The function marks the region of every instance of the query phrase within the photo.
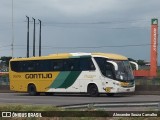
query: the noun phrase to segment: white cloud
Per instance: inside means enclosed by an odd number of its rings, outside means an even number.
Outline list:
[[[160,17],[160,11],[159,7],[160,1],[158,0],[147,1],[145,0],[14,0],[14,22],[15,45],[26,45],[26,23],[24,22],[26,19],[25,15],[28,15],[32,21],[32,17],[42,20],[42,23],[67,22],[88,22],[115,21],[121,21],[115,24],[90,25],[54,25],[42,26],[42,31],[43,45],[56,46],[89,46],[87,45],[93,46],[97,45],[98,46],[104,45],[133,44],[139,43],[139,41],[142,43],[148,43],[150,40],[150,33],[149,29],[132,29],[132,27],[143,26],[150,26],[150,19],[153,17]],[[0,17],[1,15],[0,24],[0,47],[6,45],[11,44],[12,39],[11,30],[11,0],[0,0]],[[103,48],[104,52],[107,51],[120,52],[125,55],[130,55],[134,57],[140,57],[143,55],[144,58],[149,58],[149,54],[142,54],[133,50],[131,52],[130,48]],[[18,49],[18,47],[15,47],[15,56],[26,56],[26,49]],[[11,50],[9,46],[7,51],[2,47],[0,50],[0,55],[11,54]],[[30,39],[32,45],[33,31],[33,24],[30,24]],[[129,29],[106,29],[111,26],[112,27],[129,27]],[[51,54],[55,51],[45,49],[43,55]],[[37,34],[36,38],[38,42],[38,32],[39,26],[37,24]],[[125,23],[129,20],[137,20],[139,21]],[[136,49],[138,51],[143,51],[141,47]],[[70,50],[71,53],[75,51]],[[139,20],[144,20],[145,22]]]
[[[53,8],[58,11],[62,13],[63,14],[70,16],[84,16],[97,13],[98,12],[105,11],[103,10],[108,11],[110,11],[114,5],[115,4],[115,0],[51,0],[49,1],[50,5],[49,3],[50,6],[48,7]]]

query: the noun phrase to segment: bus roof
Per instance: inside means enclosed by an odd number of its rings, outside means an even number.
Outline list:
[[[104,57],[109,59],[118,60],[128,60],[128,58],[124,56],[118,54],[108,53],[92,53],[93,56],[96,57],[94,56]]]
[[[124,56],[118,54],[106,53],[59,53],[55,54],[51,54],[47,56],[43,56],[39,57],[40,56],[35,57],[23,58],[14,58],[10,60],[12,61],[16,61],[31,60],[36,60],[51,59],[60,59],[71,58],[84,57],[88,56],[99,57],[104,57],[109,59],[118,60],[128,60],[128,58]]]

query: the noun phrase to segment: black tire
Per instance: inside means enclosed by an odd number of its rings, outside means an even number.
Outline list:
[[[33,96],[37,95],[37,93],[35,85],[32,84],[28,86],[28,91],[29,95]]]
[[[87,90],[88,94],[92,97],[96,97],[100,95],[99,94],[97,86],[94,84],[88,86],[88,92]]]
[[[112,97],[116,94],[112,93],[107,93],[108,98],[109,97]]]

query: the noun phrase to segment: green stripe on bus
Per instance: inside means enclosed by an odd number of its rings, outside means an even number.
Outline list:
[[[64,72],[60,72],[56,79],[54,81],[50,86],[50,88],[59,88],[64,82],[67,78],[71,72],[72,71],[66,71]]]
[[[59,88],[67,88],[74,84],[74,83],[78,77],[80,75],[81,71],[71,71],[71,72],[68,76],[66,80],[64,82]]]

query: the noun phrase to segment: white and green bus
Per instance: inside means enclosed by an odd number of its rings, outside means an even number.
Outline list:
[[[127,58],[124,56],[116,54],[100,53],[62,53],[60,54],[54,54],[46,56],[37,57],[23,58],[15,58],[10,60],[9,74],[10,84],[10,90],[21,92],[27,92],[31,95],[36,95],[40,93],[52,94],[57,92],[70,93],[87,93],[91,96],[97,96],[101,93],[105,93],[109,96],[113,96],[115,93],[134,92],[135,90],[135,83],[134,78],[130,64]]]

